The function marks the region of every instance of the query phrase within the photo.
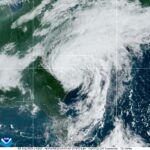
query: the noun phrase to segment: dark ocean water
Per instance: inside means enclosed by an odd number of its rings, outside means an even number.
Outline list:
[[[133,79],[129,83],[125,83],[127,89],[123,96],[119,102],[118,106],[119,117],[121,117],[123,119],[125,126],[130,128],[133,132],[139,135],[143,138],[146,143],[150,143],[149,133],[150,127],[150,111],[149,113],[150,107],[150,97],[149,93],[150,87],[150,58],[150,49],[148,48],[146,44],[143,49],[143,56],[142,60],[139,61],[138,59],[134,62],[134,66],[139,69],[132,68],[132,73]],[[132,90],[132,94],[131,92]]]

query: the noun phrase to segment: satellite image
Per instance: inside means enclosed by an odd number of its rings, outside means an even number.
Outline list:
[[[150,0],[0,0],[0,147],[99,147],[150,147]]]

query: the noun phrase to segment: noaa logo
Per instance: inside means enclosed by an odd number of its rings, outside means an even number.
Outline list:
[[[11,147],[12,145],[12,138],[4,137],[5,138],[1,138],[0,145],[4,147]]]

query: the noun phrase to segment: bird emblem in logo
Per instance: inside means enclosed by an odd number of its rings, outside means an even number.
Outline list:
[[[1,137],[0,145],[4,147],[11,147],[12,145],[12,138],[6,137],[2,138]]]

